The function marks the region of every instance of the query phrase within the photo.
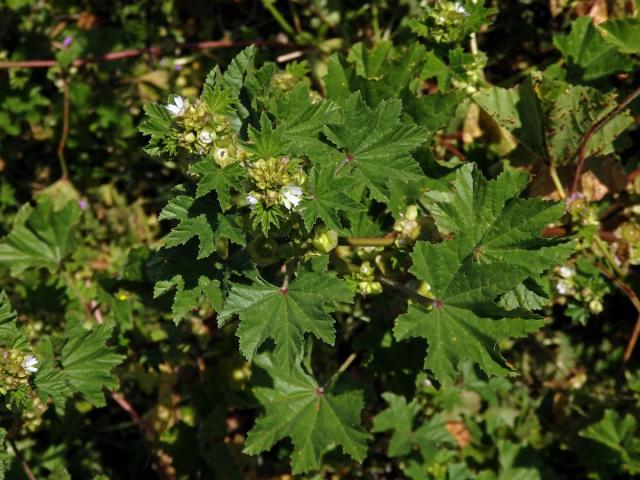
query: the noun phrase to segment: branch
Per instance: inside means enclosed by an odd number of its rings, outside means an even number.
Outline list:
[[[640,335],[640,300],[631,287],[622,280],[617,277],[605,267],[601,264],[596,262],[594,265],[627,296],[639,314],[633,331],[625,349],[623,357],[623,364],[626,364],[630,359],[637,342]]]
[[[257,46],[284,48],[306,49],[313,48],[312,46],[291,44],[277,41],[262,41],[264,40],[244,41],[218,40],[220,41],[208,41],[184,43],[176,46],[177,49],[199,50],[212,49],[235,48],[252,45]],[[77,59],[72,62],[72,66],[80,66],[88,64],[119,60],[132,57],[136,57],[145,54],[149,54],[156,56],[160,55],[163,50],[157,46],[153,46],[146,48],[130,49],[112,52],[88,58]],[[49,68],[57,66],[58,62],[54,59],[46,60],[4,61],[0,62],[0,69],[27,68]]]
[[[638,87],[618,105],[612,110],[594,123],[584,134],[574,155],[571,163],[577,160],[577,168],[571,192],[571,196],[577,192],[582,172],[586,158],[586,149],[589,142],[595,133],[596,133],[631,104],[640,94],[640,87]]]
[[[24,472],[26,476],[29,480],[36,480],[36,478],[32,472],[20,450],[18,449],[14,439],[10,438],[8,440],[11,446],[15,453],[16,457],[20,463]]]

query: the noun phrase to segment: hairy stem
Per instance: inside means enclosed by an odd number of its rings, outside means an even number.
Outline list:
[[[432,299],[430,299],[409,288],[404,285],[384,277],[379,278],[380,283],[398,291],[415,301],[427,305],[434,305],[435,301]]]
[[[619,114],[625,110],[634,100],[640,96],[640,85],[619,104],[612,110],[594,123],[584,134],[574,155],[571,163],[576,163],[577,167],[571,192],[572,195],[576,193],[578,189],[582,172],[586,158],[586,148],[593,135],[605,126]]]

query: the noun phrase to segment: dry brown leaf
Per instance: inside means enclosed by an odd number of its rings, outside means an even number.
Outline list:
[[[588,16],[592,17],[594,22],[596,25],[607,21],[609,17],[607,1],[605,0],[588,0],[586,1],[581,1],[576,4],[574,11],[577,16]]]
[[[471,439],[471,434],[465,425],[463,421],[446,421],[446,428],[461,449],[466,447],[470,443]]]

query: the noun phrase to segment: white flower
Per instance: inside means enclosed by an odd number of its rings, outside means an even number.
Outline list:
[[[213,141],[213,137],[211,133],[207,130],[203,130],[199,132],[198,138],[201,142],[205,144],[209,144]]]
[[[31,355],[27,355],[26,357],[21,364],[22,368],[26,371],[30,373],[34,373],[38,371],[37,365],[38,361],[35,356]]]
[[[556,285],[556,291],[561,295],[567,295],[571,290],[569,283],[563,280],[560,280]]]
[[[217,148],[214,154],[216,158],[220,161],[224,161],[227,159],[228,153],[228,149],[224,148]]]
[[[259,201],[259,199],[255,196],[251,194],[250,194],[245,197],[247,204],[249,204],[251,206],[256,205]]]
[[[464,16],[468,16],[469,14],[462,4],[460,3],[462,2],[456,2],[454,5],[454,11],[459,14]]]
[[[571,266],[562,266],[559,270],[559,272],[560,276],[566,279],[568,279],[574,276],[576,272],[575,267]]]
[[[165,108],[167,109],[172,116],[176,117],[184,115],[187,106],[185,100],[180,96],[174,96],[173,103],[168,104]]]
[[[298,206],[301,200],[302,194],[302,190],[299,186],[293,185],[289,185],[282,187],[280,193],[280,199],[286,209],[290,210],[293,208]]]

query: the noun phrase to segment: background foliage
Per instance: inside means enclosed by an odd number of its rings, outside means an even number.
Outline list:
[[[0,6],[0,365],[1,474],[8,478],[255,478],[425,478],[449,479],[630,478],[640,473],[640,377],[634,339],[640,333],[637,266],[640,262],[638,106],[628,95],[637,89],[640,29],[635,1],[504,0],[483,2],[378,1],[54,1],[8,0]],[[179,94],[205,113],[176,121],[165,108]],[[187,131],[203,131],[200,116],[221,127],[213,150],[205,139],[189,140]],[[285,205],[298,200],[295,189],[270,200],[275,176],[279,187],[303,187],[298,214]],[[626,97],[631,100],[602,128],[585,135]],[[14,63],[36,59],[54,60],[44,68]],[[285,157],[295,160],[279,171],[268,159]],[[243,165],[260,162],[267,180]]]

